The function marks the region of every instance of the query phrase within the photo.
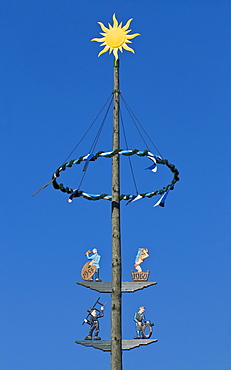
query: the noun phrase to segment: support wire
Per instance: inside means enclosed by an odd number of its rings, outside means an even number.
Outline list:
[[[113,99],[113,95],[109,104],[103,119],[98,131],[92,144],[89,151],[89,154],[92,154],[94,152],[96,145],[98,141],[103,128],[105,122],[109,111],[112,104]],[[87,171],[88,166],[87,168],[86,166],[86,170],[83,170],[84,172],[80,181],[78,188],[79,191],[80,187],[82,184]]]
[[[133,111],[131,109],[128,104],[125,100],[121,94],[121,99],[122,99],[125,106],[135,126],[148,150],[149,150],[149,147],[146,142],[137,124],[137,122],[145,134],[152,144],[155,149],[161,157],[163,157],[162,156],[160,152],[153,142],[149,135],[148,135],[146,131],[141,124],[138,119],[135,115]]]
[[[134,173],[133,168],[131,161],[131,159],[132,158],[128,157],[130,168],[134,184],[135,189],[136,191],[137,196],[138,194],[138,190],[136,182]],[[122,116],[121,109],[120,112],[121,124],[124,138],[127,151],[129,149],[127,140],[126,136],[125,129]]]
[[[67,162],[67,161],[77,148],[83,140],[93,126],[96,121],[110,100],[109,106],[111,106],[111,104],[113,99],[113,95],[110,94],[110,95],[106,102],[103,106],[102,108],[87,130],[79,141],[74,148],[63,162],[63,163]],[[55,180],[53,179],[47,183],[36,191],[32,196],[34,196],[39,192],[45,188],[49,185]],[[108,109],[107,112],[108,114]]]

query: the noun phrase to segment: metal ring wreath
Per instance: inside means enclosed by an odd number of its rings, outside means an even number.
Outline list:
[[[128,200],[127,204],[143,198],[150,198],[156,195],[162,195],[158,202],[154,206],[159,205],[163,207],[166,198],[168,194],[169,190],[173,190],[176,182],[179,181],[179,172],[173,164],[169,163],[169,161],[158,156],[153,155],[150,151],[147,150],[141,151],[137,149],[131,150],[121,150],[119,149],[114,151],[108,152],[99,151],[95,154],[89,154],[78,158],[65,163],[57,169],[52,178],[53,187],[60,190],[65,193],[70,194],[68,200],[69,204],[75,197],[82,197],[89,200],[99,200],[101,199],[112,200],[112,196],[107,194],[89,194],[77,189],[73,189],[68,187],[64,187],[63,183],[58,183],[57,179],[60,175],[61,172],[71,167],[75,164],[79,164],[85,162],[84,170],[86,169],[90,161],[94,161],[100,157],[110,158],[118,154],[126,156],[130,156],[135,154],[142,157],[146,156],[148,158],[153,162],[151,166],[147,168],[154,172],[158,171],[157,170],[157,164],[166,165],[170,170],[173,174],[173,178],[171,183],[161,189],[150,192],[142,193],[134,195],[128,194],[120,194],[120,200]]]

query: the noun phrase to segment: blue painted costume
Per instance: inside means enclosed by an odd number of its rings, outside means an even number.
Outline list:
[[[100,266],[99,264],[101,257],[98,253],[98,251],[94,249],[93,251],[94,253],[90,256],[89,255],[89,254],[86,255],[88,259],[93,261],[92,265],[96,267],[95,278],[96,281],[102,281],[99,278],[99,272]],[[94,252],[95,250],[97,252]],[[93,279],[90,280],[93,281]]]
[[[102,306],[100,311],[95,309],[96,308],[88,309],[88,312],[90,312],[90,319],[85,319],[84,321],[90,325],[89,333],[87,337],[85,337],[85,340],[92,340],[92,336],[94,329],[95,331],[94,336],[94,340],[98,340],[102,339],[98,336],[100,330],[99,329],[99,324],[98,319],[104,316],[104,309]],[[98,312],[98,313],[96,312],[97,310]]]
[[[138,312],[136,312],[134,316],[134,320],[136,323],[136,328],[137,336],[133,339],[136,339],[143,338],[142,327],[146,322],[146,319],[144,313],[145,309],[141,309],[141,307]]]

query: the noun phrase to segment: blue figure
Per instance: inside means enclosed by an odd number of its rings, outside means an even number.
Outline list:
[[[140,308],[139,306],[139,311],[135,313],[134,318],[135,323],[136,321],[136,329],[137,335],[133,338],[135,339],[139,339],[144,337],[143,335],[142,328],[147,321],[146,321],[144,313],[146,307],[142,306]]]
[[[92,340],[92,336],[94,329],[95,331],[94,336],[94,340],[98,340],[102,339],[98,336],[100,330],[99,329],[99,324],[98,320],[99,318],[104,316],[104,306],[102,306],[100,310],[97,309],[93,307],[94,308],[90,308],[86,311],[88,311],[90,315],[90,319],[84,319],[84,322],[88,323],[90,326],[89,333],[87,337],[85,337],[85,340]]]
[[[91,258],[92,262],[92,266],[94,266],[96,267],[96,271],[94,275],[95,275],[95,280],[96,282],[100,282],[101,281],[99,277],[99,272],[100,266],[99,264],[101,257],[98,253],[98,250],[94,248],[92,251],[93,252],[89,251],[86,252],[86,257],[90,260]],[[88,281],[93,281],[93,278],[92,278]],[[94,253],[90,256],[88,255],[92,253]]]

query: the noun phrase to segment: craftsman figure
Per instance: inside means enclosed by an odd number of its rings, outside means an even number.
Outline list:
[[[149,257],[148,250],[147,248],[139,248],[136,256],[135,261],[134,267],[138,272],[142,272],[142,268],[141,268],[140,264],[143,263],[144,259],[148,258]]]
[[[88,323],[90,326],[89,333],[87,337],[85,337],[85,340],[92,340],[92,336],[94,329],[95,331],[94,336],[94,340],[98,340],[102,339],[98,336],[99,330],[99,324],[98,320],[99,318],[104,316],[104,306],[102,306],[100,310],[99,310],[95,308],[90,308],[87,310],[90,314],[90,319],[84,319],[84,322]]]
[[[93,276],[95,276],[95,280],[96,282],[100,282],[101,281],[99,277],[99,272],[100,266],[99,264],[101,257],[98,253],[98,250],[94,248],[92,251],[92,252],[88,250],[85,255],[86,255],[87,258],[92,260],[92,265],[96,267],[96,271],[94,275]],[[88,281],[93,281],[93,277],[92,278]],[[90,257],[89,254],[92,254]]]
[[[138,339],[143,338],[142,328],[147,321],[146,321],[144,313],[146,307],[142,306],[140,308],[139,306],[139,311],[135,313],[134,318],[135,323],[136,321],[136,330],[137,334],[134,338],[134,339]]]

